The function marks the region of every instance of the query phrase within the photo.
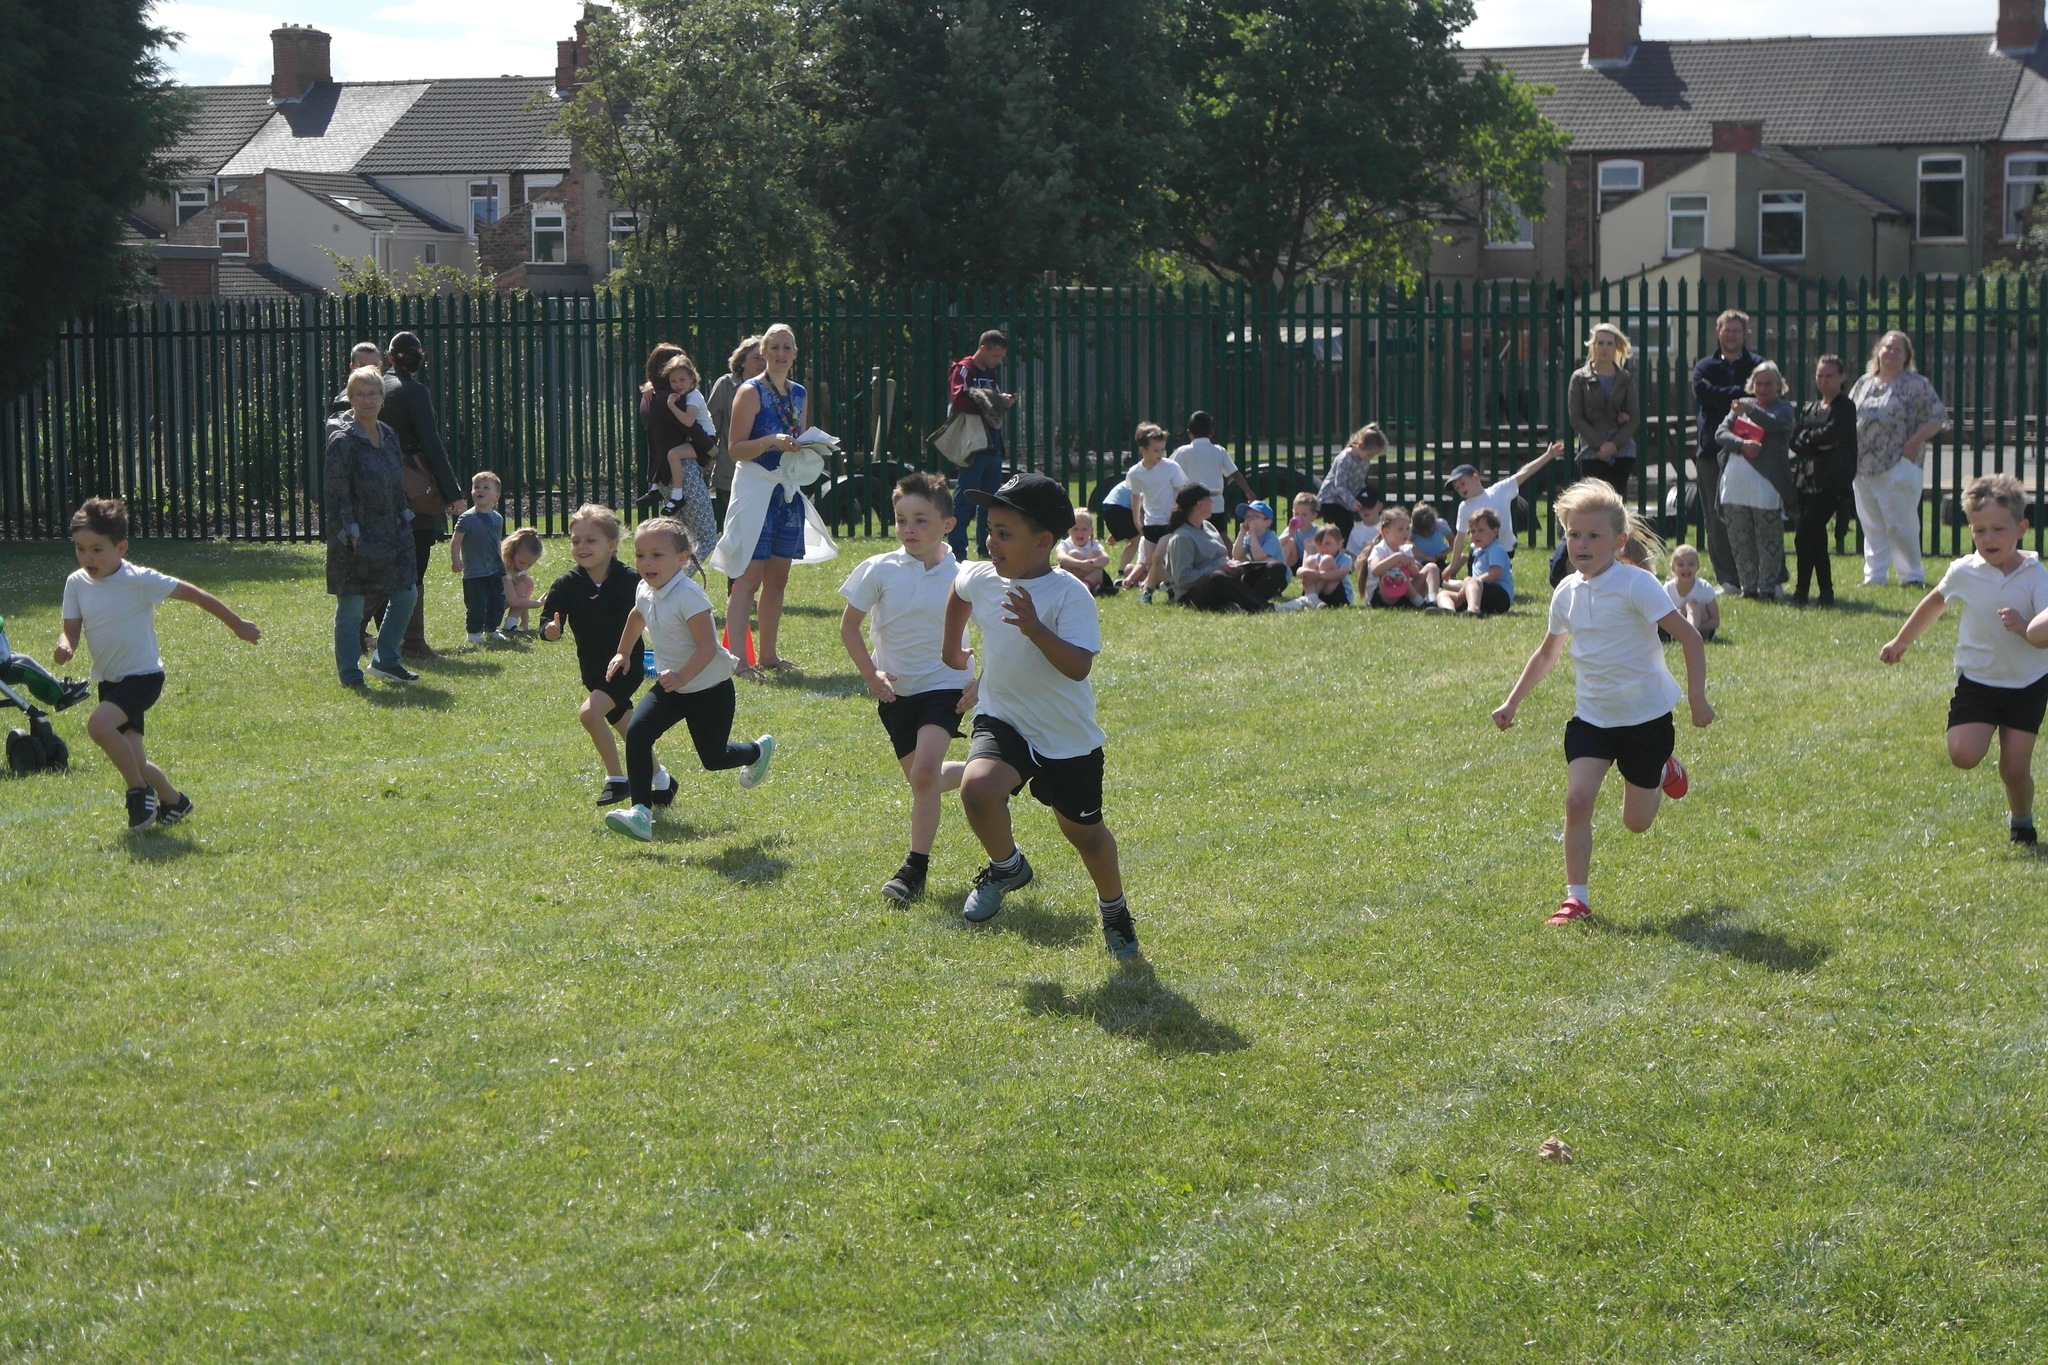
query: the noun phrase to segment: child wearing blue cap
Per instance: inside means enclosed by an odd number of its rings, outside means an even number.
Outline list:
[[[1285,561],[1281,539],[1274,529],[1274,512],[1270,503],[1263,499],[1237,504],[1236,513],[1241,527],[1231,553],[1231,559],[1244,563],[1272,563],[1280,566],[1283,572],[1280,582],[1283,588],[1292,575]]]

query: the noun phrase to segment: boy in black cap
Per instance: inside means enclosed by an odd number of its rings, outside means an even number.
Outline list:
[[[1119,959],[1136,958],[1139,944],[1123,892],[1115,838],[1102,822],[1103,750],[1089,675],[1102,643],[1096,604],[1085,585],[1049,562],[1053,545],[1074,526],[1074,508],[1062,486],[1041,474],[1017,474],[993,493],[974,489],[965,495],[989,511],[987,560],[962,567],[946,612],[944,663],[953,668],[969,667],[963,631],[971,616],[982,636],[979,700],[961,792],[963,810],[991,860],[976,877],[961,914],[972,923],[996,916],[1006,893],[1029,884],[1034,873],[1015,843],[1008,803],[1028,783],[1036,800],[1052,809],[1063,835],[1074,845],[1095,884],[1106,946]]]

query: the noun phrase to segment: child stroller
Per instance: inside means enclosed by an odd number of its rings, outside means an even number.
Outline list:
[[[23,775],[54,769],[63,769],[68,765],[69,747],[54,731],[44,711],[35,707],[32,698],[60,711],[90,696],[90,683],[57,678],[34,659],[13,653],[6,637],[4,618],[0,618],[0,709],[10,706],[22,709],[28,721],[28,730],[10,729],[6,742],[6,756],[9,769]]]

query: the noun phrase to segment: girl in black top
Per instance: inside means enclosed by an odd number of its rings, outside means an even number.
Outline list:
[[[643,677],[640,669],[628,669],[617,679],[607,679],[606,672],[634,606],[639,576],[619,563],[616,552],[623,531],[617,514],[605,507],[587,503],[572,514],[569,522],[571,553],[577,567],[554,581],[541,604],[542,639],[560,640],[565,623],[575,636],[581,680],[588,694],[577,713],[604,763],[606,777],[597,802],[599,806],[627,800],[628,790],[617,741],[624,736],[626,718]],[[655,804],[672,800],[675,786],[657,773]],[[635,640],[631,652],[636,657],[644,646]]]
[[[1800,517],[1795,535],[1797,585],[1791,600],[1795,606],[1809,603],[1809,581],[1817,575],[1820,605],[1832,605],[1834,598],[1827,538],[1828,523],[1851,502],[1857,465],[1856,405],[1843,389],[1844,365],[1839,356],[1823,355],[1816,363],[1815,380],[1820,396],[1800,409],[1790,441],[1794,482],[1799,495]]]

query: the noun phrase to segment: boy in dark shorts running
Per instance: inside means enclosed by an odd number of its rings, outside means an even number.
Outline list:
[[[955,580],[945,619],[945,664],[962,670],[970,665],[963,632],[970,618],[982,634],[982,659],[978,708],[961,789],[962,808],[991,860],[976,877],[961,913],[970,923],[988,921],[999,912],[1005,895],[1030,883],[1034,872],[1015,842],[1008,802],[1029,783],[1033,797],[1052,809],[1061,831],[1077,850],[1095,885],[1106,946],[1119,959],[1135,959],[1140,948],[1123,890],[1116,841],[1102,820],[1104,756],[1089,673],[1102,644],[1096,603],[1083,583],[1050,565],[1052,546],[1073,527],[1074,509],[1062,486],[1041,474],[1016,475],[993,493],[974,491],[967,495],[989,509],[988,561],[966,565]]]

